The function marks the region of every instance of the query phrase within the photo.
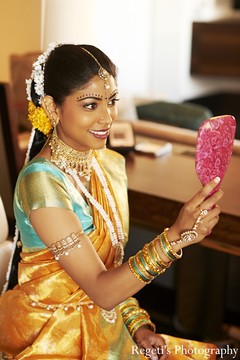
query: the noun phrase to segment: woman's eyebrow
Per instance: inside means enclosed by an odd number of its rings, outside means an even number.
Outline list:
[[[115,90],[109,97],[109,99],[113,98],[117,93],[118,95],[118,90]]]

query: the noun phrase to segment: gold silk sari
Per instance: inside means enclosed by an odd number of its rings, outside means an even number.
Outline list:
[[[46,247],[34,251],[25,244],[22,236],[23,249],[19,266],[18,284],[15,288],[4,293],[0,299],[0,351],[4,352],[5,358],[23,360],[21,359],[40,360],[44,359],[65,360],[92,360],[145,359],[143,354],[135,350],[136,346],[123,321],[121,313],[118,307],[109,312],[103,311],[95,304],[88,297],[60,266],[51,253]],[[126,177],[124,159],[119,155],[109,150],[99,151],[96,155],[106,175],[109,187],[115,199],[121,217],[126,238],[128,233],[128,211]],[[93,206],[92,213],[94,228],[88,235],[92,242],[97,252],[107,268],[112,268],[115,253],[106,224],[95,208]],[[29,175],[26,189],[18,182],[16,189],[16,196],[17,206],[24,214],[24,208],[36,208],[36,204],[43,203],[39,198],[43,193],[36,191],[34,201],[29,195],[29,190],[41,186],[41,176],[45,179],[46,174],[39,173],[37,178],[32,171]],[[170,354],[169,359],[204,359],[203,355],[180,354],[181,350],[176,354],[176,344],[194,348],[209,349],[214,346],[174,338],[164,335]],[[115,225],[114,220],[106,197],[94,171],[91,177],[90,191],[106,211]],[[61,181],[56,179],[56,196],[61,197],[61,190],[64,194],[63,199],[71,186],[66,177],[66,184],[58,185]],[[44,162],[42,166],[48,166],[48,173],[56,171],[55,167]],[[46,182],[43,191],[46,197],[48,193],[54,191],[52,187],[47,188]],[[62,206],[69,208],[70,200]],[[22,191],[21,195],[17,192],[20,187]],[[24,221],[27,225],[27,215]],[[209,359],[216,359],[212,355]],[[29,202],[25,206],[24,202]]]

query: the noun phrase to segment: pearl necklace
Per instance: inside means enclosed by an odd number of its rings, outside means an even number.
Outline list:
[[[114,265],[116,267],[121,265],[123,260],[124,254],[123,244],[124,238],[124,234],[120,218],[119,217],[114,199],[108,187],[106,179],[104,174],[97,161],[94,156],[91,163],[92,167],[95,171],[100,182],[102,186],[109,203],[109,205],[113,213],[114,219],[116,223],[117,229],[117,234],[116,234],[113,223],[104,209],[100,203],[94,198],[83,184],[78,175],[77,171],[74,169],[69,169],[65,172],[72,176],[78,186],[84,195],[89,201],[98,211],[104,220],[107,226],[109,231],[112,244],[115,250],[115,254]]]
[[[115,201],[109,189],[106,178],[101,168],[93,154],[92,150],[83,153],[71,148],[58,138],[56,128],[54,128],[49,144],[51,148],[51,161],[59,167],[63,171],[71,176],[75,181],[75,182],[84,195],[100,214],[105,222],[109,231],[112,244],[115,250],[114,266],[116,267],[122,264],[124,253],[123,245],[124,239],[124,234],[121,221],[118,214]],[[113,215],[117,230],[117,235],[115,231],[114,225],[110,218],[102,206],[90,193],[79,178],[82,177],[89,180],[93,168],[103,188],[103,190],[106,196]]]
[[[115,231],[113,224],[111,220],[106,212],[99,202],[91,195],[80,179],[77,170],[69,168],[66,172],[72,176],[78,186],[85,196],[90,202],[99,212],[105,221],[109,231],[112,244],[115,250],[114,267],[118,267],[122,264],[124,256],[124,247],[123,249],[124,234],[121,222],[117,212],[116,205],[113,197],[110,191],[104,174],[95,157],[92,157],[91,165],[96,173],[99,180],[103,188],[111,209],[113,213],[114,217],[116,223],[118,236]],[[115,309],[108,311],[101,309],[101,313],[106,322],[111,323],[115,323],[117,316]]]

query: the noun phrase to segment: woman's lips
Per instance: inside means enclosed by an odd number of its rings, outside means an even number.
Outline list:
[[[89,130],[89,132],[97,138],[100,139],[106,139],[108,137],[109,133],[109,129],[105,130]]]

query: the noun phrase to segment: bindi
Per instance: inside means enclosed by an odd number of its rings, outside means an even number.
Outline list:
[[[103,97],[102,95],[98,94],[83,94],[85,95],[81,95],[77,97],[77,100],[85,99],[89,98],[93,98],[102,99]]]

